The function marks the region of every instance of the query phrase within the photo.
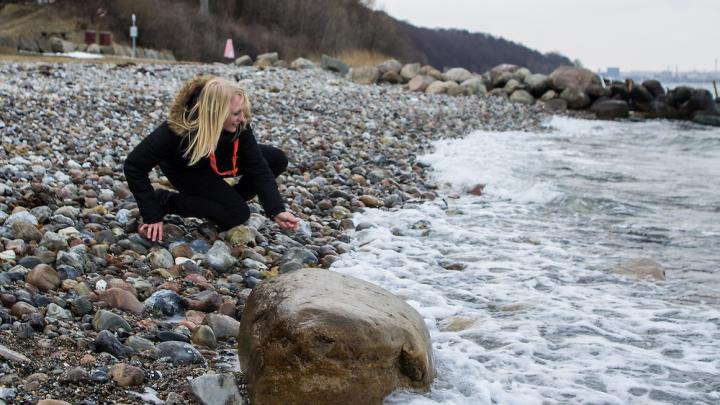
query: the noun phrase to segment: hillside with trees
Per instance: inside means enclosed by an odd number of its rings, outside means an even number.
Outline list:
[[[455,30],[421,28],[392,18],[384,12],[373,9],[373,0],[82,0],[58,0],[55,4],[45,7],[58,7],[58,12],[85,22],[80,28],[98,28],[111,30],[118,41],[129,43],[128,28],[131,14],[136,14],[139,28],[139,46],[171,50],[179,60],[210,61],[222,60],[222,52],[226,38],[232,38],[237,53],[253,55],[275,50],[285,59],[292,59],[299,56],[316,57],[323,53],[334,55],[360,50],[396,58],[405,62],[422,62],[441,68],[445,66],[460,66],[475,71],[485,71],[499,63],[511,63],[524,66],[535,72],[549,72],[559,65],[572,63],[568,58],[557,54],[543,54],[519,44],[486,34]],[[97,9],[106,10],[105,17],[99,19]],[[203,3],[207,5],[207,9],[200,9]]]

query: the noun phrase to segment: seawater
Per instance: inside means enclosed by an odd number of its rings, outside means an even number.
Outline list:
[[[420,159],[432,166],[434,179],[440,186],[441,198],[391,211],[369,209],[354,218],[361,230],[353,234],[356,251],[342,256],[331,269],[378,284],[403,298],[422,315],[431,335],[438,377],[427,394],[397,392],[386,400],[387,404],[720,404],[720,130],[674,122],[607,122],[553,118],[541,132],[475,132],[463,138],[436,142],[433,153]],[[666,267],[666,280],[657,283],[614,274],[611,268],[631,258],[651,258]],[[465,190],[477,184],[486,184],[482,196],[469,195]]]

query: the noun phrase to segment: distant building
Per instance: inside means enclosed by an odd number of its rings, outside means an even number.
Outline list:
[[[620,78],[620,68],[618,67],[608,67],[606,73],[607,76],[614,78]]]

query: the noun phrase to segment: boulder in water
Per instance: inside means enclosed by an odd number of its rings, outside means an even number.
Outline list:
[[[246,372],[251,402],[258,405],[293,403],[349,403],[380,404],[387,395],[399,388],[427,390],[434,377],[433,357],[428,333],[422,318],[415,310],[393,294],[373,284],[327,270],[304,269],[273,278],[257,286],[249,296],[240,326],[238,349],[242,369]]]
[[[597,118],[602,119],[606,119],[629,118],[629,106],[625,101],[604,99],[605,100],[598,100],[591,106],[590,111],[596,114]]]
[[[645,279],[661,280],[665,280],[665,269],[658,263],[652,259],[642,258],[637,259],[632,259],[622,263],[613,269],[613,272],[617,274]]]

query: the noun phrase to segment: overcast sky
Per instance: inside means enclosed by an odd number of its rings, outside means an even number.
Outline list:
[[[710,71],[715,69],[715,60],[720,58],[720,0],[439,0],[376,0],[376,6],[396,18],[419,26],[433,28],[457,28],[499,36],[543,52],[558,51],[572,59],[579,59],[585,66],[594,70],[615,66],[625,70],[674,70],[676,65],[681,71],[697,69]]]

